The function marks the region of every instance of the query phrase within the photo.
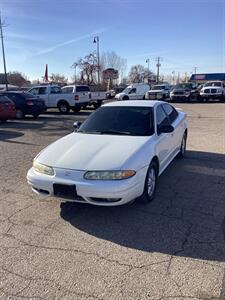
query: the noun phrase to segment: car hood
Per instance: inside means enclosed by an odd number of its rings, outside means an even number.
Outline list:
[[[119,98],[124,96],[127,95],[126,93],[122,92],[117,94],[116,93],[115,98]]]
[[[221,91],[224,89],[222,87],[212,86],[206,86],[208,87],[204,87],[200,90],[203,91],[207,89],[216,89]]]
[[[146,136],[124,136],[88,134],[76,133],[72,133],[58,140],[40,152],[36,159],[40,163],[53,167],[77,170],[108,170],[121,169],[125,163],[129,161],[152,137]]]

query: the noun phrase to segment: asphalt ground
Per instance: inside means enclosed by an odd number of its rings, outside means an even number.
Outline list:
[[[38,152],[50,143],[72,131],[72,123],[77,120],[82,121],[91,113],[90,109],[76,114],[60,115],[54,110],[36,119],[28,118],[22,121],[11,121],[0,126],[0,299],[111,299],[152,299],[157,300],[170,299],[225,299],[225,103],[206,103],[204,104],[174,104],[187,112],[189,124],[188,147],[187,157],[182,160],[175,159],[160,178],[156,198],[151,204],[145,205],[137,204],[108,208],[70,203],[61,203],[53,198],[42,200],[32,193],[26,182],[26,173],[32,164],[32,160]]]

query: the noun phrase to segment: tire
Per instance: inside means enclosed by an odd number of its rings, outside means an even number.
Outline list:
[[[140,196],[139,201],[142,203],[148,203],[152,201],[154,199],[155,195],[158,178],[158,169],[157,164],[153,161],[152,161],[149,166],[146,176],[144,188],[143,194]]]
[[[16,109],[16,119],[23,119],[24,117],[24,112],[20,109]]]
[[[187,133],[185,132],[182,139],[180,148],[180,152],[178,153],[177,157],[181,159],[185,157],[186,151],[186,145],[187,137]]]
[[[63,101],[59,102],[57,106],[60,113],[63,114],[63,113],[65,114],[69,113],[70,109],[70,108],[67,102]]]
[[[129,97],[127,96],[125,96],[121,99],[124,100],[129,100]]]
[[[142,99],[145,100],[146,99],[145,96],[145,94]]]
[[[33,116],[36,120],[37,119],[39,115],[39,113],[34,113]]]
[[[72,107],[73,112],[79,112],[81,109],[82,108],[78,106],[73,108]]]
[[[7,119],[3,119],[5,120],[0,120],[1,123],[6,123],[7,121]]]
[[[93,105],[95,109],[99,108],[102,104],[102,100],[95,102],[93,102]]]

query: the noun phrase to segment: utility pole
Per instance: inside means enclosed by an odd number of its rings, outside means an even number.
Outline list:
[[[74,63],[72,66],[73,69],[74,67],[74,83],[76,83],[76,69],[78,65],[78,63]]]
[[[172,72],[173,78],[172,76],[173,86],[175,83],[175,71],[172,71]]]
[[[8,82],[7,77],[6,64],[5,55],[4,44],[3,31],[2,26],[3,28],[3,24],[1,16],[1,10],[0,12],[0,33],[1,41],[2,51],[3,59],[4,69],[5,79],[6,91],[8,91]]]
[[[196,77],[197,67],[195,65],[194,69],[195,79],[195,83],[197,87],[197,81]]]
[[[149,65],[150,59],[148,58],[147,57],[146,62],[148,65],[148,85],[149,83],[149,78],[150,72]]]
[[[156,58],[157,64],[156,63],[157,71],[157,85],[159,82],[159,69],[161,66],[160,61],[163,60],[159,57]]]
[[[94,39],[93,43],[97,43],[97,64],[98,80],[98,90],[100,90],[100,65],[99,50],[99,36],[95,36]]]

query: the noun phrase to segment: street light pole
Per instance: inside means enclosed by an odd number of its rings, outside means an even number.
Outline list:
[[[2,29],[3,25],[1,17],[1,10],[0,12],[0,28],[1,42],[2,48],[3,62],[4,66],[5,80],[6,89],[8,92],[8,82],[7,75],[6,66],[5,53],[4,46],[3,35],[3,31]]]
[[[97,64],[98,80],[98,89],[100,89],[100,65],[99,50],[99,36],[95,36],[94,39],[93,43],[97,43]]]

